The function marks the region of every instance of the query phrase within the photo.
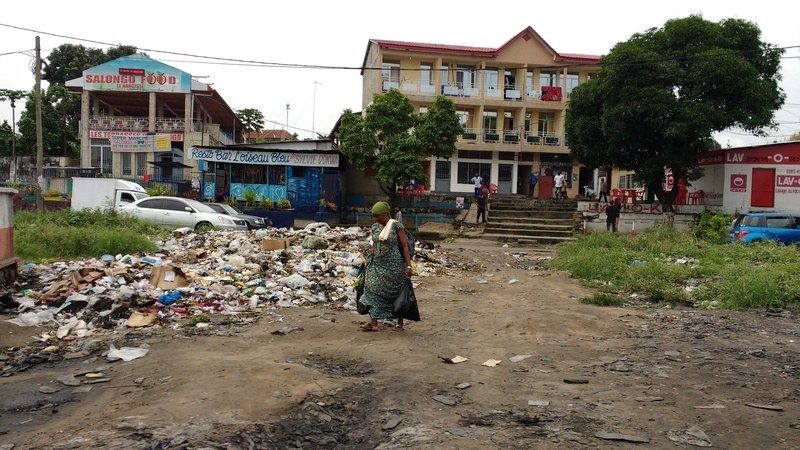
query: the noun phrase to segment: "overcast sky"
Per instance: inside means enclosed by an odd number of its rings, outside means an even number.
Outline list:
[[[267,129],[285,127],[288,119],[289,130],[304,138],[312,137],[312,130],[328,134],[343,109],[360,110],[362,80],[359,70],[369,38],[488,47],[498,47],[530,25],[558,52],[602,55],[634,33],[663,25],[666,20],[696,14],[714,22],[724,18],[746,19],[760,25],[763,41],[782,47],[800,46],[800,34],[796,15],[788,12],[790,2],[770,0],[756,2],[735,0],[630,2],[606,1],[537,2],[508,0],[504,2],[469,1],[449,2],[409,0],[392,2],[314,1],[261,2],[233,0],[214,3],[184,2],[72,2],[43,0],[5,2],[0,27],[0,88],[29,90],[34,86],[30,56],[14,52],[27,51],[31,56],[36,34],[40,35],[44,58],[52,48],[68,43],[107,49],[102,43],[134,45],[152,57],[210,83],[234,109],[257,108],[265,114]],[[722,145],[743,146],[783,140],[800,129],[800,48],[789,48],[782,63],[783,88],[787,95],[787,105],[775,115],[782,127],[769,138],[755,138],[736,130],[716,137]],[[206,61],[159,51],[272,63],[338,67],[337,69],[271,68]],[[0,122],[12,119],[8,101],[0,103]],[[33,29],[39,33],[15,29],[4,25]],[[89,42],[59,37],[52,34],[93,41]]]

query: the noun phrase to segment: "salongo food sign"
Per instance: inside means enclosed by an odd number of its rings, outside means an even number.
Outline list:
[[[191,85],[191,75],[142,55],[130,55],[84,70],[82,77],[83,89],[95,91],[129,91],[190,93]]]

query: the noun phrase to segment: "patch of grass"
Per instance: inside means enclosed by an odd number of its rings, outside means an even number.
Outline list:
[[[618,296],[606,293],[601,292],[595,294],[591,297],[588,297],[581,299],[581,303],[590,304],[598,306],[622,306],[626,300]]]
[[[164,232],[153,224],[145,222],[111,211],[89,210],[75,211],[65,210],[42,212],[21,211],[15,214],[14,223],[14,236],[15,254],[26,262],[40,262],[99,257],[105,254],[127,254],[156,251],[156,247],[152,238]]]
[[[710,240],[697,238],[696,230],[681,232],[669,227],[661,227],[647,230],[633,238],[627,235],[598,232],[592,233],[585,237],[559,246],[555,255],[547,264],[548,268],[568,271],[605,295],[621,292],[637,293],[656,303],[676,303],[732,309],[784,308],[797,310],[800,305],[800,265],[800,251],[798,246],[785,246],[770,242],[747,245],[719,243],[720,233],[708,233]],[[719,217],[710,219],[709,228],[716,229],[727,220]]]
[[[208,315],[204,313],[197,313],[187,318],[187,326],[195,326],[199,323],[207,323],[211,321]]]

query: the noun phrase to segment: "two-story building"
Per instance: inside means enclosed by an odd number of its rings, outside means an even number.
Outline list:
[[[453,193],[474,191],[470,180],[477,171],[502,193],[527,193],[529,174],[534,171],[541,176],[536,195],[543,197],[552,197],[552,175],[559,170],[566,173],[571,195],[577,194],[581,186],[598,176],[590,170],[579,170],[570,158],[567,137],[564,132],[567,105],[571,91],[599,71],[600,56],[558,53],[529,26],[498,48],[476,47],[370,39],[362,66],[363,85],[362,94],[363,109],[367,107],[375,95],[396,88],[408,97],[419,113],[423,113],[438,95],[444,95],[453,100],[465,132],[457,141],[457,152],[450,160],[432,158],[424,164],[431,192]]]
[[[174,194],[179,194],[191,188],[190,180],[200,174],[199,162],[186,159],[185,152],[194,145],[225,145],[243,142],[243,124],[218,92],[209,85],[193,79],[190,74],[140,54],[136,54],[119,58],[83,71],[82,77],[67,81],[66,87],[81,94],[80,149],[80,167],[85,168],[98,168],[101,175],[136,181],[144,185],[155,182],[172,186]],[[202,168],[212,176],[211,183],[219,176],[225,179],[225,165]]]

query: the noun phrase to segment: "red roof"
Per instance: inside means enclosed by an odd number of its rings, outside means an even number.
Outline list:
[[[562,53],[557,52],[534,30],[529,26],[497,48],[479,47],[399,41],[375,39],[371,39],[370,42],[375,44],[382,48],[420,52],[454,54],[475,56],[496,57],[501,50],[512,42],[518,39],[522,39],[526,40],[533,39],[537,41],[549,51],[553,55],[553,59],[557,61],[600,62],[601,57],[594,55]],[[362,68],[366,67],[366,61],[367,55],[365,54],[364,62]]]
[[[247,139],[250,140],[264,139],[265,140],[293,140],[294,138],[292,134],[285,130],[281,129],[273,130],[250,131],[247,135]]]

